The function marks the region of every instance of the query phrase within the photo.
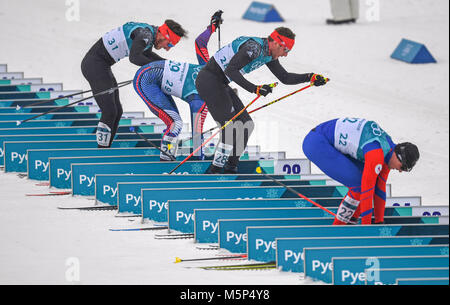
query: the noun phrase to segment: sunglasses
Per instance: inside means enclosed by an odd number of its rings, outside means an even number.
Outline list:
[[[278,42],[277,42],[279,46],[283,48],[285,53],[289,53],[291,50],[284,45],[284,43],[282,44]]]

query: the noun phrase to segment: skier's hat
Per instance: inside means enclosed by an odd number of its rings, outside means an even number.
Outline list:
[[[174,46],[178,43],[181,38],[181,37],[171,30],[165,22],[163,25],[159,26],[158,30],[169,42],[169,47],[173,47]]]
[[[405,143],[400,143],[396,145],[394,151],[397,157],[400,161],[402,163],[401,170],[404,171],[408,172],[412,170],[418,160],[420,156],[419,151],[416,145],[408,142],[403,142]]]

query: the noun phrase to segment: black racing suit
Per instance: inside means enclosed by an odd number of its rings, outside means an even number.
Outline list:
[[[227,77],[249,92],[255,93],[257,86],[253,84],[244,78],[240,71],[244,67],[255,59],[263,52],[265,56],[269,56],[268,42],[265,38],[263,47],[254,40],[250,39],[240,47],[239,51],[232,57],[225,71],[218,65],[214,57],[211,58],[204,68],[200,71],[196,80],[196,86],[199,93],[202,98],[206,103],[211,114],[215,121],[222,126],[236,114],[245,107],[235,92],[229,86],[229,81]],[[233,121],[238,123],[231,124],[222,131],[220,143],[233,146],[233,150],[227,162],[227,166],[232,167],[236,167],[239,161],[241,155],[247,146],[248,140],[254,128],[254,124],[247,111],[245,111]],[[288,73],[281,65],[278,60],[272,60],[266,64],[270,71],[284,84],[288,84],[292,85],[310,81],[313,73],[303,74]]]
[[[90,49],[82,60],[81,69],[84,76],[89,83],[94,95],[98,93],[118,86],[117,82],[112,72],[111,66],[116,63],[106,49],[101,37]],[[112,132],[108,146],[104,146],[99,144],[98,147],[110,147],[118,128],[119,122],[123,112],[119,97],[119,91],[115,89],[113,93],[108,93],[95,96],[96,103],[100,108],[102,112],[100,122],[108,126]],[[141,66],[156,60],[162,60],[163,58],[152,52],[152,48],[145,49],[149,44],[153,45],[155,38],[149,29],[143,28],[137,28],[132,32],[131,37],[133,41],[130,51],[129,60],[136,65]]]

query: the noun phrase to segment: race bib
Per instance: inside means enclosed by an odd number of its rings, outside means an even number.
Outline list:
[[[334,145],[336,149],[345,154],[352,156],[353,158],[357,158],[357,153],[359,146],[361,135],[365,124],[368,120],[356,118],[345,118],[337,120],[335,129],[334,140]]]
[[[186,63],[182,63],[166,60],[164,70],[161,86],[162,91],[166,94],[182,98],[183,89],[187,74],[189,65]]]
[[[228,44],[215,53],[213,57],[215,58],[215,60],[224,72],[225,71],[231,59],[235,54],[235,52],[234,52],[231,44]],[[227,78],[230,80],[228,77]]]
[[[125,36],[123,30],[122,26],[108,32],[102,37],[103,43],[106,49],[113,59],[117,62],[121,59],[129,55],[129,50]]]

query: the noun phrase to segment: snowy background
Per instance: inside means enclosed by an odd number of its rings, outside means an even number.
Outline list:
[[[26,77],[43,77],[46,83],[63,82],[65,90],[90,89],[80,70],[81,60],[92,44],[106,32],[128,21],[138,21],[160,26],[166,19],[174,19],[189,31],[189,38],[183,40],[169,52],[157,51],[164,58],[195,63],[194,39],[209,22],[210,16],[218,9],[224,10],[221,38],[222,46],[240,35],[266,37],[278,26],[290,27],[297,35],[295,48],[281,62],[288,71],[302,73],[311,72],[320,73],[331,78],[331,82],[323,87],[309,89],[254,114],[256,128],[249,144],[260,145],[263,151],[286,151],[289,158],[304,157],[301,147],[302,140],[312,127],[326,120],[342,116],[361,117],[377,121],[392,137],[395,142],[409,141],[418,145],[422,157],[412,173],[393,172],[390,176],[394,196],[422,196],[423,205],[449,205],[449,2],[445,0],[400,0],[360,1],[360,20],[354,25],[326,26],[325,19],[331,17],[329,0],[275,0],[271,2],[287,22],[266,24],[248,21],[241,18],[251,1],[233,0],[221,2],[201,0],[184,1],[178,0],[157,1],[89,0],[0,0],[0,63],[7,63],[9,72],[24,71]],[[151,232],[108,232],[111,227],[138,225],[136,221],[114,218],[114,212],[77,212],[56,210],[61,203],[85,205],[91,203],[85,198],[47,198],[25,197],[24,193],[44,192],[46,188],[11,174],[0,173],[0,284],[258,284],[309,284],[296,275],[277,271],[243,272],[199,271],[172,264],[176,256],[184,258],[212,255],[195,249],[191,241],[155,241]],[[438,62],[437,64],[413,65],[391,59],[391,54],[402,38],[424,43]],[[146,111],[147,117],[151,114],[129,85],[119,91],[125,111]],[[132,79],[138,68],[125,59],[112,68],[119,82]],[[261,84],[277,81],[267,68],[263,67],[247,76],[250,81]],[[295,90],[300,86],[279,85],[272,95],[258,101],[258,106]],[[189,122],[189,108],[183,101],[177,101],[184,121]],[[239,93],[245,105],[255,97],[240,88]],[[210,55],[218,49],[217,35],[213,35],[209,45]],[[80,272],[79,281],[70,281],[70,273],[78,265]],[[205,128],[212,127],[214,123],[209,115]]]

